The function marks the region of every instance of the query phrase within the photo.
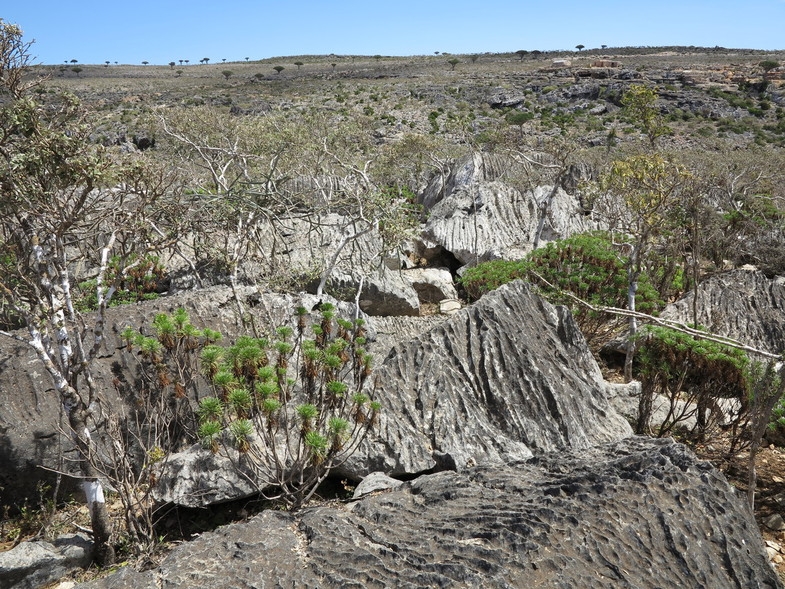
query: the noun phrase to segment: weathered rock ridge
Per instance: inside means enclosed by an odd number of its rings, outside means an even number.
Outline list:
[[[736,269],[709,278],[698,285],[698,311],[697,322],[716,334],[736,339],[742,342],[772,353],[782,353],[785,349],[785,277],[769,279],[761,271],[746,269]],[[662,318],[689,323],[693,323],[693,293],[691,292],[678,301],[666,307],[661,314]]]
[[[412,474],[436,467],[451,468],[528,458],[533,454],[568,448],[581,448],[630,436],[629,424],[612,409],[605,396],[605,384],[598,367],[567,308],[552,306],[534,293],[526,283],[518,281],[502,287],[423,334],[394,347],[376,373],[379,400],[384,404],[378,429],[347,465],[349,471],[362,475],[378,470],[394,474]]]
[[[497,156],[476,153],[467,156],[456,163],[449,175],[436,177],[422,195],[422,203],[429,212],[428,220],[424,226],[422,236],[424,243],[432,248],[439,247],[449,252],[464,265],[495,259],[518,259],[531,251],[539,222],[540,204],[551,192],[552,186],[541,186],[523,193],[503,181],[505,162]],[[558,188],[549,208],[541,237],[542,242],[566,238],[573,234],[598,229],[599,224],[586,215],[578,198]]]
[[[539,459],[423,476],[389,491],[373,494],[349,504],[306,508],[295,514],[267,511],[243,523],[226,526],[175,549],[158,568],[141,573],[129,568],[109,577],[80,586],[86,589],[114,589],[266,587],[410,587],[555,587],[562,588],[613,587],[658,588],[662,587],[773,588],[782,587],[769,563],[753,517],[743,500],[718,471],[672,440],[633,438],[589,449],[554,453]]]

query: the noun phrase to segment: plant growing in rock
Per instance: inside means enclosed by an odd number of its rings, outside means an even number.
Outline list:
[[[128,260],[122,260],[117,256],[111,257],[107,270],[107,280],[118,285],[110,306],[153,299],[157,298],[162,284],[166,277],[166,271],[158,256],[151,254],[146,254],[142,256],[130,256]],[[78,293],[80,297],[77,303],[80,310],[87,311],[97,310],[97,299],[95,294],[96,280],[89,280],[78,284]],[[128,266],[124,273],[120,272],[124,263]]]
[[[241,337],[231,347],[206,346],[201,353],[202,371],[212,378],[216,396],[202,399],[197,410],[199,421],[199,437],[204,447],[214,452],[221,452],[221,431],[227,431],[239,467],[266,498],[282,500],[291,510],[309,501],[328,474],[353,454],[377,420],[380,406],[366,384],[372,371],[363,322],[336,318],[334,306],[325,302],[320,308],[320,317],[308,329],[308,312],[303,308],[297,309],[296,328],[279,327],[272,338]]]
[[[208,328],[201,330],[193,326],[185,310],[179,307],[173,314],[160,313],[155,316],[152,327],[155,335],[148,337],[128,326],[120,335],[126,345],[125,352],[135,358],[138,377],[134,383],[124,383],[118,377],[115,382],[119,393],[127,400],[128,410],[121,414],[109,414],[105,434],[109,442],[101,453],[93,455],[94,466],[110,480],[121,501],[128,538],[126,544],[136,553],[148,552],[156,543],[156,506],[151,496],[158,474],[172,452],[178,451],[207,435],[197,425],[198,386],[206,387],[199,370],[199,351],[214,347],[221,334]]]
[[[635,429],[638,434],[648,433],[655,396],[660,395],[668,400],[668,410],[665,419],[657,426],[656,435],[663,436],[670,434],[674,427],[692,417],[697,421],[693,434],[704,440],[725,416],[719,405],[721,399],[734,399],[738,401],[739,412],[733,419],[734,428],[738,426],[747,407],[747,385],[746,372],[749,360],[743,351],[714,342],[697,339],[689,335],[662,327],[648,326],[638,334],[637,372],[642,384],[637,423]]]

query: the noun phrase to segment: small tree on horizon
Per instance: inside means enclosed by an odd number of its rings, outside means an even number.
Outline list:
[[[174,68],[176,64],[174,61],[170,61],[168,64],[172,70]]]
[[[582,44],[578,44],[577,46],[576,44],[576,49],[578,49],[578,51],[582,51],[582,49],[586,46]]]
[[[528,54],[528,51],[524,50],[518,50],[514,53],[519,56],[520,61],[523,61],[524,57]]]

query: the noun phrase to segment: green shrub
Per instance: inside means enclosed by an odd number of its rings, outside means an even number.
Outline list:
[[[367,342],[363,322],[336,318],[336,309],[326,302],[310,328],[314,338],[307,338],[308,312],[301,307],[296,314],[296,329],[286,326],[276,328],[274,339],[241,337],[221,354],[209,345],[201,352],[202,360],[208,359],[209,367],[202,366],[203,373],[211,375],[217,397],[202,399],[198,413],[201,424],[221,423],[229,429],[234,448],[248,458],[243,463],[245,471],[266,497],[280,499],[291,508],[297,508],[310,498],[324,479],[353,453],[376,420],[381,407],[363,389],[371,371],[372,360],[366,349]],[[200,435],[205,445],[215,450],[219,437],[209,428],[210,436]],[[215,366],[221,357],[224,363]]]
[[[637,372],[642,384],[636,433],[648,433],[655,395],[661,395],[669,401],[668,413],[664,421],[657,426],[657,436],[668,435],[676,425],[691,417],[696,419],[695,433],[702,440],[723,416],[716,405],[720,398],[736,398],[745,406],[748,388],[747,369],[749,362],[747,356],[743,351],[663,327],[647,326],[638,333],[636,364]]]
[[[137,263],[132,265],[125,276],[118,275],[120,265],[127,266],[135,260],[123,261],[114,256],[110,261],[106,276],[106,284],[115,284],[117,289],[110,301],[110,306],[114,306],[158,298],[159,287],[166,277],[166,270],[158,257],[149,254],[138,259]],[[79,310],[84,312],[97,310],[96,280],[89,280],[79,284],[74,303]]]
[[[564,240],[553,242],[531,253],[524,260],[512,261],[497,260],[481,264],[464,272],[461,282],[469,297],[474,300],[506,283],[516,279],[527,280],[539,286],[542,293],[550,302],[570,307],[579,326],[590,343],[599,335],[604,325],[612,320],[611,316],[592,311],[577,303],[565,293],[569,293],[595,306],[626,307],[627,279],[623,260],[614,249],[610,237],[602,231],[576,235]],[[636,302],[637,310],[648,313],[656,312],[664,304],[645,272],[640,276]],[[549,282],[553,288],[544,284],[537,275]]]
[[[225,443],[241,454],[240,468],[268,499],[280,499],[291,509],[306,503],[326,477],[352,454],[377,419],[381,408],[365,385],[373,369],[363,322],[337,318],[334,306],[325,302],[309,328],[314,337],[308,338],[309,314],[304,308],[297,309],[295,327],[279,326],[270,339],[241,336],[228,348],[215,345],[221,335],[209,329],[195,330],[183,308],[170,314],[157,314],[153,321],[154,337],[148,337],[129,327],[121,333],[129,351],[137,351],[143,384],[133,403],[139,412],[136,421],[150,431],[139,439],[148,439],[166,455],[196,441],[214,453],[227,451]],[[215,395],[197,401],[195,381],[201,375],[212,384]]]

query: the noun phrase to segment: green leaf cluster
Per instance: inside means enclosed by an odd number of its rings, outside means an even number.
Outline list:
[[[212,381],[216,396],[201,399],[197,413],[199,424],[198,436],[204,446],[214,452],[220,451],[222,439],[230,440],[239,453],[253,455],[253,463],[268,465],[255,471],[259,486],[275,485],[281,492],[280,497],[291,507],[298,506],[309,497],[329,472],[355,450],[359,441],[377,420],[381,405],[362,391],[373,367],[363,321],[337,318],[337,311],[331,303],[323,303],[318,314],[309,325],[310,313],[303,307],[295,312],[295,327],[280,326],[271,338],[239,337],[233,345],[225,347],[212,344],[202,347],[200,356],[202,373]],[[228,431],[229,437],[221,438],[223,431]]]
[[[133,254],[124,260],[118,256],[114,256],[110,259],[105,278],[106,283],[115,284],[117,289],[109,302],[109,306],[114,306],[158,298],[161,285],[166,278],[166,269],[158,256],[151,254],[137,256]],[[75,304],[79,310],[83,312],[96,310],[98,305],[97,284],[95,280],[88,280],[79,284]],[[127,268],[125,274],[121,274],[120,268]]]

